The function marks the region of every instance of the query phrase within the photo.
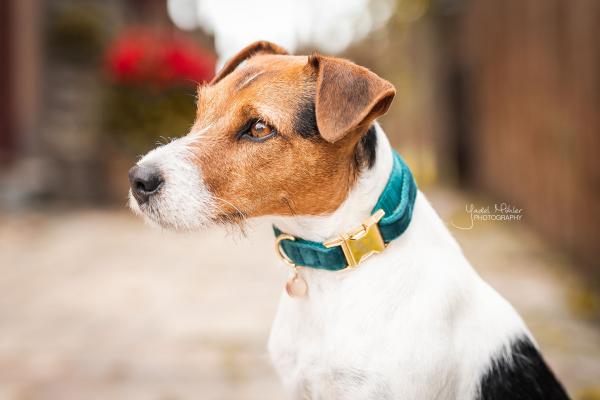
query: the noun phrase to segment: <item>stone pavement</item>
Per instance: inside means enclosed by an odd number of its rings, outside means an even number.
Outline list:
[[[214,399],[268,400],[284,398],[275,375],[269,364],[265,349],[270,325],[287,271],[277,268],[270,228],[261,224],[249,231],[249,238],[215,229],[204,234],[176,234],[152,230],[126,211],[85,211],[0,214],[0,400],[126,400],[149,399],[163,400]],[[584,287],[569,261],[546,246],[521,223],[483,223],[468,231],[453,230],[478,271],[521,311],[549,361],[575,398],[582,400],[600,399],[600,328],[594,321],[598,305],[596,295]],[[464,209],[465,199],[450,191],[438,190],[431,195],[434,203],[447,223]]]

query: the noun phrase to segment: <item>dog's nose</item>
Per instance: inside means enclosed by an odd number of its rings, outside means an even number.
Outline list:
[[[131,188],[133,195],[140,204],[147,202],[150,196],[156,193],[162,185],[164,181],[157,167],[150,165],[146,166],[142,165],[136,165],[129,170],[129,179]]]

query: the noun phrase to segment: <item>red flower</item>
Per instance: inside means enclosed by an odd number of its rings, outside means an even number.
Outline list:
[[[179,84],[192,85],[210,80],[214,76],[215,58],[212,54],[201,48],[192,40],[180,34],[158,31],[153,31],[141,28],[135,28],[127,31],[117,38],[109,47],[106,52],[106,63],[107,71],[111,79],[119,83],[171,85]]]

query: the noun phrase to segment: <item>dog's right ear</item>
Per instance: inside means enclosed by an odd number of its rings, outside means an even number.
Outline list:
[[[266,41],[258,41],[249,45],[240,51],[227,62],[209,84],[212,85],[218,82],[233,71],[244,61],[257,54],[275,54],[288,55],[287,51],[281,47],[273,43]]]
[[[336,142],[350,132],[360,127],[370,125],[374,119],[384,114],[388,109],[395,95],[395,89],[393,85],[369,70],[344,59],[313,55],[308,57],[308,66],[317,72],[315,111],[318,129],[322,137],[330,143]]]

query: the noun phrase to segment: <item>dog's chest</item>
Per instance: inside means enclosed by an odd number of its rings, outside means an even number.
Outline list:
[[[270,339],[270,351],[275,367],[289,390],[297,399],[396,399],[400,393],[405,398],[454,398],[456,393],[452,353],[446,350],[450,326],[444,318],[442,309],[435,307],[417,307],[419,303],[432,301],[416,295],[398,296],[401,292],[414,284],[401,283],[384,288],[373,286],[356,276],[351,281],[323,282],[310,275],[311,292],[309,297],[299,300],[283,297]],[[423,357],[424,346],[428,349],[427,357]],[[375,269],[378,265],[368,265]]]
[[[377,343],[367,340],[342,340],[339,344],[332,336],[320,341],[315,341],[312,346],[292,338],[273,346],[271,350],[271,357],[288,391],[293,394],[293,399],[374,399],[381,400],[402,398],[419,399],[456,399],[456,377],[451,367],[453,360],[443,358],[449,354],[442,349],[434,350],[426,360],[412,349],[397,343],[390,337],[381,338]],[[438,340],[436,346],[442,342]]]

